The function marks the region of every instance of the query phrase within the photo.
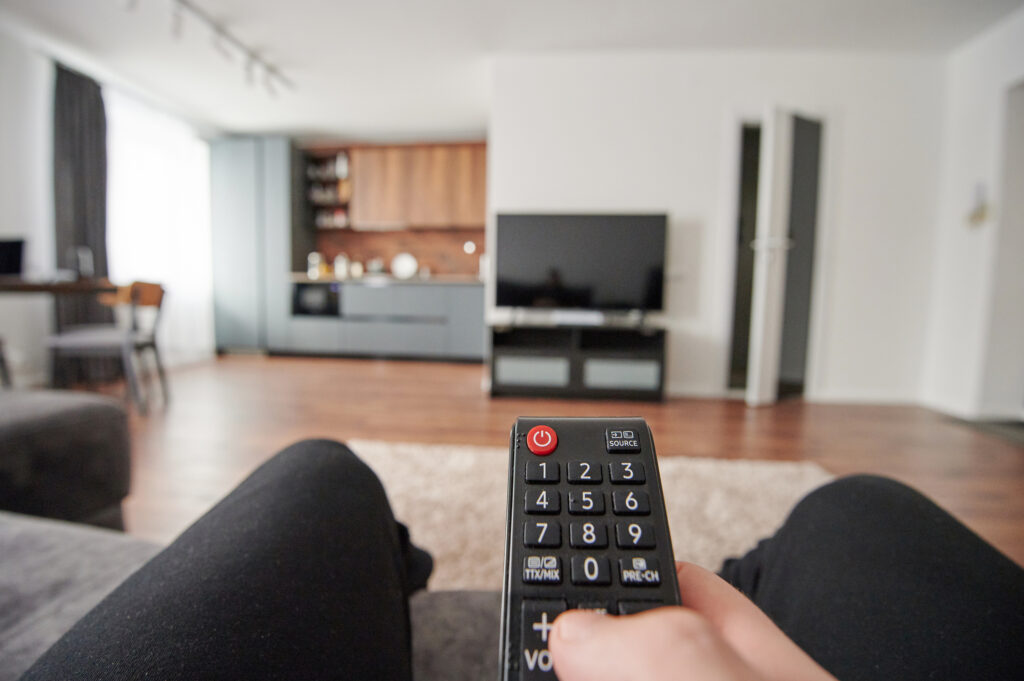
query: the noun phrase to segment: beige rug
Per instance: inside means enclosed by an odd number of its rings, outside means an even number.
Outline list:
[[[432,590],[455,589],[501,589],[506,511],[508,450],[504,448],[475,447],[353,440],[347,444],[374,469],[383,482],[397,518],[408,525],[414,542],[430,551],[436,562],[429,586]],[[724,558],[744,553],[763,537],[770,535],[783,521],[791,508],[804,494],[834,477],[814,463],[745,461],[676,457],[659,458],[659,463],[676,558],[717,570]]]

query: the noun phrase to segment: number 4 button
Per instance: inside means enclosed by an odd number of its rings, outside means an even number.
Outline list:
[[[540,488],[527,488],[525,508],[526,513],[539,514],[557,514],[560,510],[560,496],[557,490],[540,487]]]
[[[645,470],[643,464],[639,462],[624,461],[609,463],[610,480],[613,484],[640,484],[645,482]]]

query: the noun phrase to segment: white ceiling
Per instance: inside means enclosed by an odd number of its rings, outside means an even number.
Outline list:
[[[261,88],[247,85],[240,56],[230,61],[213,48],[210,32],[186,20],[180,40],[171,36],[171,0],[139,0],[129,12],[130,0],[0,0],[0,24],[50,53],[104,80],[136,91],[198,123],[233,131],[282,131],[310,138],[378,139],[482,137],[486,126],[489,83],[487,57],[496,53],[587,50],[768,49],[890,50],[939,53],[948,51],[1024,4],[1024,0],[193,0],[251,46],[259,48],[297,84],[295,90],[272,98]]]

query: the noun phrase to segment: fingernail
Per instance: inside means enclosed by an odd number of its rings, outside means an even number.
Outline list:
[[[558,617],[555,623],[555,634],[561,639],[567,642],[577,642],[585,639],[590,635],[596,623],[603,616],[590,612],[579,611],[564,613]]]

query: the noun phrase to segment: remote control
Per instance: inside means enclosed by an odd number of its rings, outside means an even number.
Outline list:
[[[614,615],[631,614],[666,605],[680,605],[674,559],[652,435],[643,418],[520,418],[511,431],[500,655],[502,681],[555,680],[547,640],[554,619],[568,608],[588,609]]]

